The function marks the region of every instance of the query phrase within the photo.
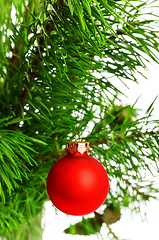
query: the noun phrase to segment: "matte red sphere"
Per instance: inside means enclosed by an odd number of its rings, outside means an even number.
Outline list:
[[[48,175],[47,182],[47,191],[50,199],[56,208],[67,214],[72,215],[79,215],[77,216],[88,214],[95,211],[102,205],[106,198],[108,193],[109,187],[109,182],[108,177],[106,171],[100,162],[95,159],[87,154],[87,151],[83,154],[78,153],[70,154],[68,151],[67,155],[62,158],[55,163],[51,169]]]

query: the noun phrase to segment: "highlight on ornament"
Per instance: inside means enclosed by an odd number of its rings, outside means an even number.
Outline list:
[[[47,189],[48,195],[54,206],[61,211],[66,214],[79,216],[88,214],[93,212],[99,208],[104,202],[107,196],[109,188],[109,182],[107,173],[103,166],[99,161],[92,157],[87,154],[89,149],[89,142],[68,142],[67,145],[66,155],[57,161],[51,168],[47,178]]]

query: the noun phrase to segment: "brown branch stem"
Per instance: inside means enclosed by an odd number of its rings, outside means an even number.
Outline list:
[[[122,137],[118,136],[113,139],[115,142],[121,142],[123,138],[131,139],[138,138],[143,138],[144,135],[154,135],[158,132],[150,131],[145,131],[147,132],[140,133],[136,132],[136,133],[134,132],[129,135],[124,135],[124,137]],[[107,144],[112,141],[112,138],[107,138],[109,139],[103,139],[99,141],[97,141],[91,144],[92,145],[99,146],[97,145],[103,144]]]
[[[114,240],[119,240],[119,239],[112,230],[108,224],[107,227],[109,229],[109,233],[112,234]]]

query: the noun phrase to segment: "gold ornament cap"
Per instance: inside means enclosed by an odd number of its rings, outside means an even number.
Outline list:
[[[68,142],[67,145],[67,151],[71,153],[72,154],[76,152],[80,152],[78,153],[82,154],[89,151],[89,142],[84,142],[78,141],[80,142]]]

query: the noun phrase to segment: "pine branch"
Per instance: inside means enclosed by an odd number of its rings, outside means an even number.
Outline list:
[[[55,160],[58,156],[59,160],[63,155],[64,157],[66,150],[60,150],[59,145],[59,143],[57,141],[57,136],[55,139],[55,143],[57,151],[57,153],[53,154],[47,154],[43,156],[36,158],[37,163],[39,161],[45,161],[50,158],[54,159],[55,157]],[[147,131],[145,132],[140,133],[132,132],[131,134],[127,136],[125,135],[126,138],[129,139],[142,138],[146,135],[151,135],[149,136],[153,135],[152,136],[157,134],[158,132],[151,131]],[[111,142],[112,142],[112,138],[108,138],[110,139],[103,139],[99,141],[96,140],[95,142],[91,142],[91,146],[94,147],[92,146],[97,146],[102,144],[106,144],[106,145]],[[114,137],[113,140],[115,142],[121,142],[121,140],[125,137],[118,136],[116,137]],[[88,140],[89,142],[89,139],[86,139],[86,141]]]
[[[39,213],[43,210],[44,203],[48,198],[45,190],[47,174],[49,170],[51,162],[47,162],[40,165],[31,169],[28,175],[29,180],[23,179],[23,182],[18,186],[20,187],[15,189],[11,196],[7,196],[5,205],[1,200],[0,205],[0,235],[4,237],[8,236],[9,240],[12,239],[18,239],[15,237],[19,230],[19,234],[21,236],[23,235],[28,236],[24,230],[25,227],[28,228],[32,227],[32,233],[35,232],[34,226],[30,225],[30,221],[36,218]],[[20,230],[21,223],[22,225],[22,233]],[[7,227],[6,225],[7,222]]]
[[[42,240],[42,236],[43,230],[41,226],[42,212],[35,217],[21,224],[20,223],[20,227],[21,231],[19,231],[19,226],[18,228],[13,230],[7,234],[6,233],[5,239],[7,240],[11,239],[22,240],[22,239],[29,240]]]
[[[138,194],[145,200],[149,200],[150,197],[147,195],[141,192],[140,191],[137,187],[133,186],[132,183],[130,183],[127,179],[123,179],[127,185],[132,186],[130,187],[138,193],[136,194]]]
[[[30,92],[35,83],[34,82],[35,79],[38,78],[36,66],[40,65],[39,64],[42,60],[42,53],[44,52],[45,42],[44,37],[42,34],[39,38],[39,43],[38,48],[34,46],[34,50],[32,52],[32,58],[30,61],[29,66],[28,73],[25,74],[25,77],[23,81],[23,89],[20,95],[19,94],[19,99],[18,104],[14,112],[15,118],[22,117],[22,113],[24,112],[24,108],[26,105],[28,101],[29,95],[30,97]],[[9,64],[10,63],[8,67],[9,71],[8,74],[10,79],[13,77],[18,67],[20,58],[23,58],[22,53],[21,54],[23,46],[21,42],[19,42],[18,45],[15,41],[15,46],[12,50],[11,48],[12,53],[12,57],[8,58]],[[52,27],[52,22],[48,22],[45,27],[46,27],[46,31],[48,35],[49,35],[53,28]],[[8,82],[7,78],[4,85],[4,88],[6,88]],[[18,123],[14,125],[16,129],[18,127]],[[24,28],[22,25],[22,30],[23,32]],[[26,15],[27,9],[25,12],[25,17]],[[29,31],[28,36],[30,33]]]
[[[29,97],[29,93],[34,85],[34,81],[37,76],[36,69],[35,65],[36,66],[38,66],[38,65],[42,59],[41,57],[41,53],[37,47],[35,51],[35,53],[34,51],[32,62],[31,61],[30,66],[28,74],[29,80],[25,76],[24,83],[24,90],[22,92],[20,97],[19,98],[19,105],[17,107],[17,111],[15,112],[15,116],[17,117],[21,117],[23,111],[20,112],[22,106],[23,110],[25,106],[26,106],[28,97]],[[42,43],[40,46],[40,50],[43,51],[44,47],[44,46]],[[40,42],[43,42],[43,37],[41,37],[40,40]]]
[[[122,139],[133,139],[131,140],[138,138],[144,138],[144,136],[148,135],[152,136],[158,134],[158,130],[157,132],[151,131],[146,131],[144,132],[133,132],[129,135],[125,134],[125,135],[121,137],[121,136],[114,137],[113,140],[116,142],[121,142]],[[99,141],[97,141],[91,144],[97,146],[101,144],[106,144],[106,145],[111,142],[112,142],[112,138],[108,138],[110,139],[103,139]]]

